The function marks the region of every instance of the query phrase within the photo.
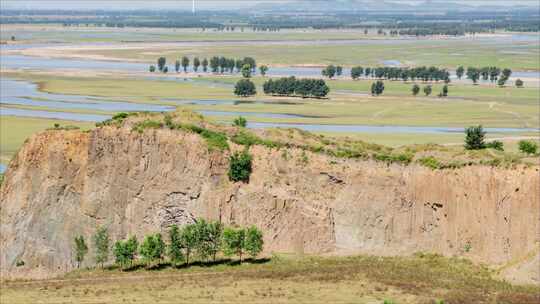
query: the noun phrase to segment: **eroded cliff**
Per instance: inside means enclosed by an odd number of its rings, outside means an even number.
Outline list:
[[[150,232],[165,232],[171,223],[184,224],[198,218],[217,219],[229,224],[255,224],[264,231],[266,251],[345,254],[366,253],[381,255],[409,254],[420,251],[465,256],[477,261],[497,265],[536,261],[540,236],[540,219],[539,172],[537,166],[517,166],[507,169],[475,165],[457,169],[435,170],[413,164],[405,166],[368,160],[343,159],[290,147],[278,149],[255,144],[249,148],[253,156],[253,171],[249,183],[232,183],[227,177],[229,151],[209,150],[206,141],[195,133],[164,128],[135,132],[129,127],[106,126],[88,132],[74,131],[48,131],[32,137],[10,163],[0,194],[1,244],[0,263],[3,278],[22,276],[43,277],[67,271],[74,266],[72,253],[73,239],[79,233],[90,237],[98,226],[108,226],[113,241],[134,234],[140,238]],[[538,274],[528,270],[529,279],[538,281]],[[231,143],[231,150],[244,149]],[[16,266],[18,261],[25,261],[23,266]]]

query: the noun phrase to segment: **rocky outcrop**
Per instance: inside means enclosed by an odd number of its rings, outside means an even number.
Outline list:
[[[90,237],[98,226],[107,226],[113,240],[131,235],[142,236],[150,232],[166,232],[169,225],[189,223],[200,217],[241,225],[255,224],[264,231],[265,251],[316,253],[368,253],[382,255],[410,254],[419,251],[465,256],[480,262],[499,265],[528,256],[537,251],[540,237],[539,167],[519,167],[506,169],[483,166],[474,166],[451,170],[433,170],[416,165],[404,166],[376,162],[336,158],[295,149],[271,149],[261,146],[250,147],[254,158],[253,171],[249,184],[230,182],[227,177],[228,152],[209,151],[205,142],[199,135],[175,130],[146,130],[142,135],[125,128],[103,127],[89,132],[69,131],[49,131],[32,137],[10,163],[0,194],[1,244],[0,264],[3,278],[22,276],[41,277],[63,272],[73,268],[72,244],[74,236],[81,234]],[[25,261],[23,266],[16,266],[18,261]]]

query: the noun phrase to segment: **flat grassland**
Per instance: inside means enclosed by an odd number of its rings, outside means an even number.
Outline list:
[[[95,124],[80,122],[66,121],[34,118],[6,116],[1,116],[0,121],[0,162],[6,164],[10,161],[11,157],[15,154],[27,138],[36,133],[46,129],[54,127],[54,123],[57,123],[63,126],[71,125],[80,127],[82,129],[90,129]]]
[[[79,50],[73,52],[77,54],[90,54],[119,59],[133,59],[146,62],[154,62],[160,56],[166,57],[168,61],[173,63],[177,59],[183,56],[206,58],[214,56],[239,57],[248,56],[255,57],[260,64],[291,66],[300,66],[304,65],[319,66],[330,64],[338,64],[346,66],[382,66],[386,60],[398,60],[402,65],[413,66],[431,65],[453,69],[461,65],[466,66],[496,66],[518,70],[540,70],[539,58],[540,54],[538,41],[504,43],[488,40],[461,39],[449,40],[418,39],[420,40],[363,40],[356,43],[339,44],[338,42],[327,43],[323,42],[306,44],[299,42],[293,43],[285,41],[281,43],[228,43],[175,46],[161,45],[157,47],[148,46],[137,48],[108,48],[101,50],[97,49],[89,51]]]
[[[94,44],[91,51],[80,48],[67,48],[64,53],[67,57],[70,53],[98,55],[119,59],[134,59],[153,63],[160,56],[165,56],[170,63],[183,56],[198,57],[226,56],[231,57],[253,56],[259,63],[275,65],[309,65],[320,66],[328,64],[375,66],[383,65],[386,60],[396,60],[405,65],[432,65],[454,69],[458,66],[496,66],[518,70],[540,70],[540,44],[535,34],[501,33],[453,38],[440,38],[424,37],[420,38],[379,36],[372,31],[367,35],[363,33],[363,29],[353,30],[321,30],[307,29],[285,30],[278,32],[254,32],[250,30],[230,32],[203,31],[195,29],[124,28],[86,27],[64,27],[60,25],[3,25],[0,39],[5,42],[12,36],[16,37],[18,43],[42,43],[57,42],[78,43],[107,42],[116,44],[104,46],[102,50]],[[139,43],[145,43],[140,47],[134,47]],[[181,43],[196,42],[191,45]],[[179,44],[168,44],[175,41]]]
[[[444,98],[419,96],[413,97],[410,92],[412,83],[386,81],[384,95],[375,98],[368,94],[372,80],[353,81],[349,80],[337,80],[327,81],[332,91],[328,99],[308,99],[275,97],[264,95],[261,87],[264,79],[256,76],[254,80],[258,87],[258,95],[251,98],[238,98],[232,94],[232,87],[238,77],[206,77],[192,78],[192,82],[158,81],[154,80],[117,78],[66,78],[58,76],[35,76],[17,74],[23,78],[39,82],[42,91],[53,93],[106,97],[125,101],[177,105],[174,99],[187,101],[194,100],[212,100],[237,102],[233,103],[212,105],[182,105],[184,107],[196,110],[290,114],[298,115],[298,117],[281,118],[263,117],[249,117],[250,121],[265,122],[366,125],[429,126],[463,126],[481,124],[488,127],[538,128],[540,110],[537,102],[540,91],[536,88],[527,88],[480,86],[457,84],[450,85],[450,97]],[[441,89],[443,84],[434,84],[433,90],[435,96]],[[232,117],[216,117],[220,120],[230,120]]]
[[[461,259],[425,254],[418,254],[411,257],[378,257],[366,256],[344,257],[301,257],[282,255],[249,262],[239,265],[234,262],[225,262],[212,266],[198,263],[188,268],[173,269],[165,263],[151,271],[135,266],[135,270],[122,272],[114,268],[76,271],[56,280],[4,282],[0,298],[2,303],[57,303],[61,302],[94,303],[272,303],[382,303],[386,300],[401,304],[411,303],[433,303],[437,300],[443,300],[447,303],[515,303],[526,304],[538,303],[540,289],[536,286],[516,286],[497,280],[494,271]]]

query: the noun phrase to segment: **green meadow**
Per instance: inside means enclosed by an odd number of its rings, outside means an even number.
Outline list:
[[[466,66],[497,66],[519,70],[540,70],[540,53],[538,42],[504,43],[488,40],[435,40],[424,39],[411,41],[389,40],[368,40],[355,44],[319,43],[321,44],[281,43],[277,44],[253,43],[246,44],[224,43],[213,45],[168,46],[164,45],[157,48],[151,46],[134,49],[113,49],[78,51],[79,54],[97,54],[109,57],[132,59],[148,62],[153,62],[160,56],[165,56],[170,63],[183,56],[196,57],[210,57],[214,56],[237,57],[250,56],[256,58],[259,63],[273,65],[311,65],[320,66],[328,64],[338,64],[346,66],[378,66],[383,65],[385,60],[399,60],[403,65],[414,66],[431,65],[453,69],[461,65]]]

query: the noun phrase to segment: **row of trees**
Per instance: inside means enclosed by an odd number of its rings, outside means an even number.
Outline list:
[[[456,75],[460,80],[465,73],[466,77],[471,80],[475,84],[481,79],[485,81],[489,80],[489,81],[493,82],[497,81],[498,86],[503,86],[508,80],[512,73],[510,69],[506,68],[501,70],[500,68],[496,67],[481,67],[483,68],[469,67],[467,68],[466,73],[463,66],[459,66],[456,71]]]
[[[382,94],[383,93],[385,89],[384,82],[379,80],[371,84],[371,94],[374,96],[378,96]],[[445,84],[442,89],[438,96],[440,97],[444,97],[448,96],[449,88],[448,90],[448,85]],[[421,89],[419,85],[415,84],[414,84],[411,90],[413,95],[416,96],[418,95]],[[432,91],[432,86],[430,85],[426,85],[423,89],[424,94],[427,96],[431,95]]]
[[[330,90],[323,79],[297,79],[293,76],[291,77],[285,77],[274,80],[270,79],[264,83],[263,88],[265,94],[283,96],[296,96],[321,98],[327,96]]]
[[[436,67],[426,67],[426,66],[411,68],[387,67],[366,67],[356,66],[351,69],[351,77],[355,80],[363,76],[367,78],[372,78],[394,80],[401,80],[406,81],[410,79],[413,81],[417,80],[428,81],[438,81],[443,80],[447,83],[450,82],[450,73],[445,69],[440,69]]]
[[[323,69],[321,73],[323,77],[333,78],[334,76],[338,76],[338,77],[342,75],[343,70],[342,66],[339,66],[329,65],[324,69]]]
[[[223,73],[227,72],[232,73],[237,72],[241,72],[243,67],[247,65],[252,72],[255,72],[257,66],[254,58],[250,57],[246,57],[242,59],[238,59],[214,56],[209,60],[205,58],[201,60],[197,56],[192,60],[185,56],[178,60],[175,61],[175,71],[180,72],[181,67],[186,73],[191,64],[193,71],[198,72],[201,67],[203,72],[208,72],[209,70],[213,73]],[[159,57],[157,61],[157,70],[164,73],[168,72],[167,62],[165,57]],[[264,76],[268,70],[268,66],[260,66],[260,73]],[[152,65],[149,68],[150,73],[156,71],[156,66]]]
[[[445,84],[442,88],[442,89],[438,96],[441,97],[447,97],[449,92],[449,88],[448,85]],[[425,95],[426,96],[432,95],[431,94],[433,90],[431,85],[425,85],[422,91]],[[415,84],[414,84],[411,90],[412,94],[416,97],[419,93],[421,89],[419,85]]]
[[[172,265],[183,263],[189,264],[193,257],[197,257],[201,261],[215,260],[220,252],[227,256],[237,255],[242,263],[243,256],[247,254],[255,258],[263,251],[263,233],[254,226],[243,228],[225,227],[219,222],[207,222],[203,219],[198,219],[194,224],[190,224],[180,227],[176,225],[171,226],[168,233],[168,244],[164,240],[160,233],[147,235],[140,244],[134,235],[127,239],[116,241],[112,247],[115,263],[123,268],[130,267],[139,259],[149,267],[163,261],[167,256]],[[109,259],[111,246],[108,230],[101,226],[92,237],[95,254],[95,262],[102,267]],[[83,235],[74,238],[75,258],[79,268],[89,250]]]

